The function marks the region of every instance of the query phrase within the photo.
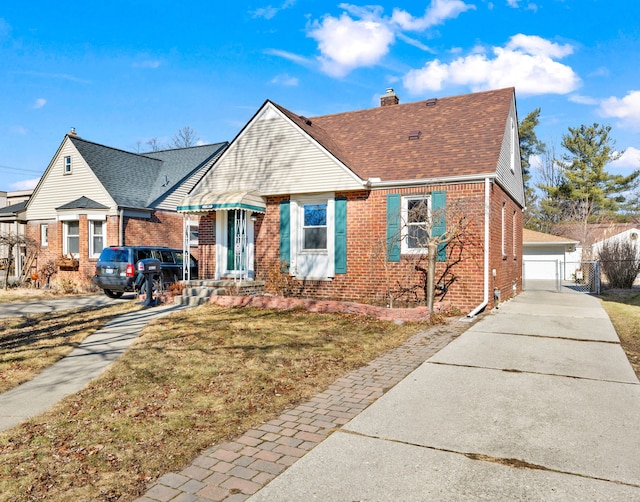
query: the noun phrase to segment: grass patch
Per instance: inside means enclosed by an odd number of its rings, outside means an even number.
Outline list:
[[[610,318],[619,337],[623,348],[638,378],[640,378],[640,293],[637,289],[625,290],[617,289],[603,292],[600,297],[604,308]]]
[[[20,384],[33,378],[36,374],[65,356],[88,336],[103,326],[115,316],[142,308],[133,302],[104,306],[27,315],[19,317],[0,319],[0,392],[4,392]]]
[[[203,450],[277,416],[285,409],[317,393],[338,377],[401,343],[426,325],[402,325],[349,315],[251,309],[227,309],[209,304],[172,315],[153,322],[123,356],[84,390],[68,398],[46,413],[20,426],[0,434],[0,500],[130,500],[144,493],[149,483],[164,473],[180,470]]]

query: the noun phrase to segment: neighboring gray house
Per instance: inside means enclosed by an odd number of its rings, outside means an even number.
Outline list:
[[[87,280],[92,276],[96,261],[103,247],[110,245],[161,245],[180,248],[184,246],[183,216],[176,212],[177,205],[204,175],[227,146],[228,142],[138,154],[102,145],[80,138],[73,131],[66,135],[34,191],[22,214],[27,227],[27,235],[40,244],[37,268],[51,260],[76,279]]]

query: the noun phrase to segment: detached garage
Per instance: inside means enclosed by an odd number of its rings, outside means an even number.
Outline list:
[[[566,267],[566,254],[574,251],[579,242],[574,240],[531,230],[523,229],[523,284],[526,289],[530,289],[533,281],[552,281],[556,283],[563,274]]]

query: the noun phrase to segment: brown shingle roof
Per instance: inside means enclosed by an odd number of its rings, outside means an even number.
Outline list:
[[[577,244],[578,241],[567,238],[549,234],[535,231],[528,229],[523,229],[523,244]]]
[[[504,89],[443,98],[438,98],[435,105],[427,106],[427,100],[305,119],[277,105],[279,109],[362,179],[379,178],[383,181],[482,175],[495,173],[510,108],[514,94],[514,88]],[[420,139],[410,140],[409,133],[420,131]]]

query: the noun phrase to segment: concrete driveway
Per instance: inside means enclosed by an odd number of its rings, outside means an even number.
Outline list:
[[[565,289],[562,293],[527,291],[490,313],[412,373],[408,377],[250,498],[251,502],[270,501],[316,500],[321,501],[548,500],[640,500],[640,384],[598,299]]]

